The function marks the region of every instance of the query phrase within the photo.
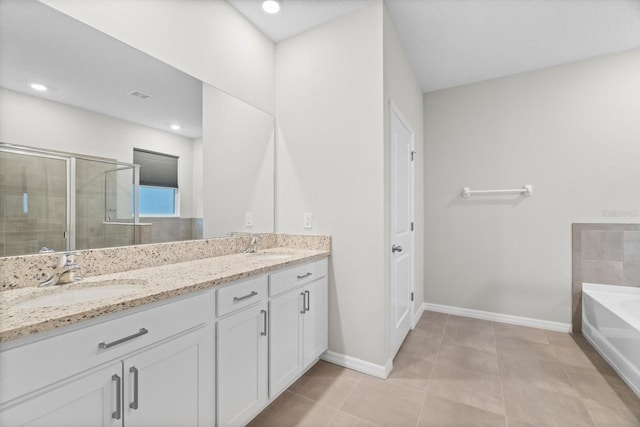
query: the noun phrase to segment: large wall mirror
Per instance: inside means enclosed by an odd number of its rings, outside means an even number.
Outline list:
[[[0,256],[31,254],[46,248],[57,251],[95,248],[223,236],[235,232],[274,232],[274,120],[272,115],[227,94],[54,9],[35,0],[0,0],[0,201]]]

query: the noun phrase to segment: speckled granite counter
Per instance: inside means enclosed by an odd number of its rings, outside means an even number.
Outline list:
[[[267,249],[259,252],[291,255],[285,259],[281,257],[257,256],[250,254],[233,254],[138,269],[89,277],[79,283],[45,288],[31,287],[16,288],[0,292],[0,343],[46,331],[105,315],[199,290],[211,288],[236,280],[265,273],[292,265],[323,258],[330,255],[329,247],[310,249],[280,247]],[[45,295],[61,292],[73,288],[87,287],[103,285],[105,281],[112,283],[132,283],[136,285],[136,289],[130,293],[93,301],[55,307],[27,308],[18,307],[21,303]]]

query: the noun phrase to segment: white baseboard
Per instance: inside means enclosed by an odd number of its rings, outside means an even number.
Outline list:
[[[430,303],[423,303],[423,310],[455,315],[510,324],[567,333],[571,332],[571,324],[566,323],[549,321],[530,318],[503,314],[470,309]]]
[[[417,312],[414,315],[412,321],[412,329],[414,329],[416,325],[422,316],[425,310],[425,305],[423,304],[421,304],[418,308]]]
[[[325,361],[350,369],[369,375],[381,378],[386,379],[390,373],[393,367],[392,360],[388,360],[384,366],[375,364],[361,359],[327,350],[320,358]]]

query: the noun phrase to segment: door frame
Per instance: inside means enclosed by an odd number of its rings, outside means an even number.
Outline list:
[[[388,103],[389,141],[388,151],[389,157],[389,227],[387,235],[388,243],[387,248],[389,272],[389,298],[391,303],[393,288],[392,283],[391,266],[393,259],[389,249],[393,239],[391,225],[393,218],[391,212],[392,208],[391,204],[393,199],[392,194],[393,187],[392,183],[393,177],[393,161],[391,153],[392,141],[394,127],[392,125],[394,115],[409,132],[411,136],[411,147],[412,155],[415,156],[415,133],[409,122],[391,98]],[[411,219],[414,225],[414,230],[412,230],[410,237],[410,246],[411,252],[409,260],[410,264],[409,280],[410,282],[409,286],[410,294],[414,294],[414,299],[409,301],[410,319],[410,330],[415,328],[415,233],[415,160],[410,162],[410,180],[411,186],[409,192]],[[391,358],[395,357],[393,346],[393,313],[391,309],[389,313],[390,327],[390,342]]]

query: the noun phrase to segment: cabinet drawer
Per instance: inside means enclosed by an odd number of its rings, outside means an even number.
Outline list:
[[[130,314],[119,313],[95,320],[83,327],[82,323],[66,328],[61,328],[60,333],[56,333],[40,340],[4,350],[0,349],[0,404],[20,396],[106,362],[116,360],[156,342],[196,327],[212,322],[213,314],[212,291],[170,302],[156,303]]]
[[[270,275],[270,281],[269,295],[273,296],[294,288],[300,285],[304,285],[327,275],[328,263],[327,258],[321,260],[293,267]]]
[[[258,302],[266,299],[267,293],[267,283],[268,281],[266,276],[256,278],[241,282],[234,282],[227,286],[218,289],[218,295],[217,300],[218,308],[217,312],[218,316],[223,316],[230,313]]]

